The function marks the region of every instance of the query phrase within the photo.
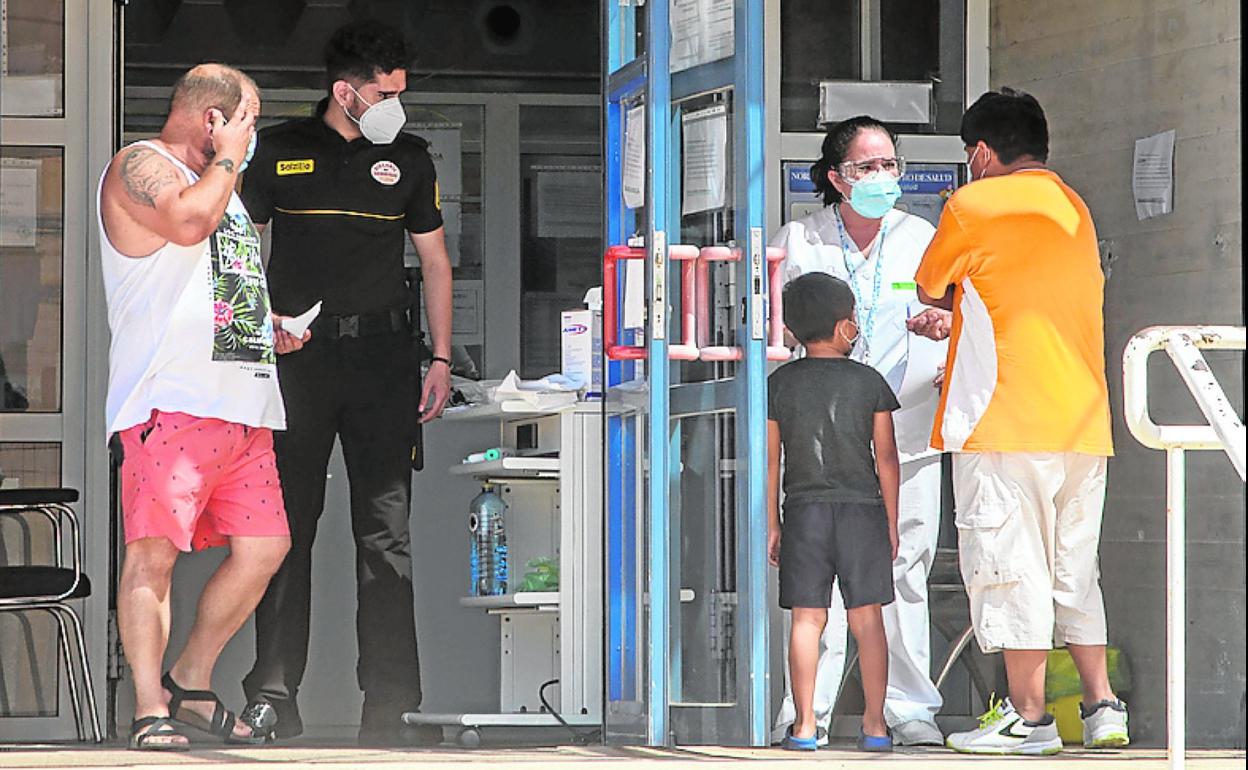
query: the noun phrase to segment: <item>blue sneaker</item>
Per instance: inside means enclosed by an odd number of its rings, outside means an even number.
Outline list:
[[[871,753],[891,753],[893,750],[893,741],[891,735],[881,736],[869,736],[860,730],[857,745],[858,750]]]
[[[817,751],[817,737],[813,736],[806,738],[794,737],[791,725],[786,732],[785,737],[780,745],[784,750],[793,751]]]

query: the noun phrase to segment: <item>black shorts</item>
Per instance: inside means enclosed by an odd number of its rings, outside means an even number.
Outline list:
[[[783,608],[827,608],[831,605],[833,582],[838,581],[846,609],[893,602],[894,598],[891,552],[886,511],[882,503],[809,502],[785,505],[782,525],[779,573],[780,586],[779,601]]]

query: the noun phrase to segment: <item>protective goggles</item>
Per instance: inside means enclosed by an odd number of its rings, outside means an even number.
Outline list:
[[[901,156],[884,158],[875,158],[858,161],[845,161],[837,166],[838,173],[845,179],[852,182],[875,172],[882,170],[898,178],[905,173],[905,159]]]

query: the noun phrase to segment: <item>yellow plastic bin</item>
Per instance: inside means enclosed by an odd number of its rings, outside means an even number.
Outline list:
[[[1046,709],[1055,716],[1060,737],[1064,744],[1082,744],[1082,725],[1079,710],[1082,694],[1078,673],[1070,654],[1066,649],[1054,649],[1048,655],[1046,673]],[[1107,647],[1107,663],[1110,683],[1118,697],[1125,699],[1124,693],[1130,691],[1130,671],[1125,657],[1117,647]]]

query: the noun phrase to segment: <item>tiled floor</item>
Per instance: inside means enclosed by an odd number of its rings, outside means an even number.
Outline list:
[[[462,768],[467,765],[488,764],[497,770],[557,770],[580,768],[592,763],[608,766],[662,770],[709,767],[731,761],[748,764],[750,768],[788,767],[815,762],[824,768],[866,769],[881,761],[897,763],[919,770],[995,770],[1008,767],[1019,770],[1021,760],[1029,770],[1089,768],[1093,770],[1128,770],[1158,770],[1168,767],[1164,750],[1135,749],[1119,752],[1095,752],[1068,751],[1056,757],[1040,759],[965,757],[941,750],[903,750],[886,757],[866,757],[854,751],[829,750],[810,755],[796,755],[775,749],[696,747],[674,750],[604,747],[569,747],[467,750],[447,748],[408,750],[368,750],[351,747],[206,749],[174,754],[132,752],[114,747],[91,748],[58,746],[0,746],[0,767],[19,769],[134,767],[188,770],[195,768],[266,768],[279,764],[287,768],[311,768],[315,770],[345,770],[349,768]],[[1187,767],[1193,770],[1241,770],[1245,765],[1245,752],[1225,751],[1197,751],[1188,753]]]

